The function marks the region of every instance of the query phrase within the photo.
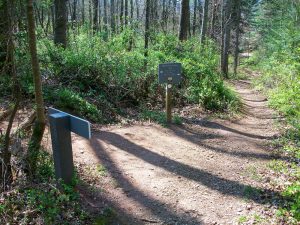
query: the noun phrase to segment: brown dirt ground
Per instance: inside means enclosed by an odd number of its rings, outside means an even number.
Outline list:
[[[114,212],[110,224],[125,224],[129,225],[156,224],[188,225],[213,224],[237,224],[240,217],[244,215],[266,215],[266,206],[271,209],[276,204],[269,196],[276,197],[277,193],[271,190],[268,184],[271,179],[263,175],[267,164],[275,157],[270,146],[271,141],[277,137],[278,133],[274,125],[276,118],[275,113],[267,107],[267,101],[265,97],[252,89],[248,81],[237,81],[232,84],[242,99],[244,106],[242,116],[238,119],[230,120],[211,118],[202,113],[191,117],[183,117],[183,125],[172,125],[165,127],[151,123],[141,123],[123,126],[113,126],[94,129],[91,140],[86,140],[74,135],[73,142],[74,160],[80,175],[81,182],[78,188],[84,204],[97,215],[110,208]],[[50,137],[46,134],[45,143],[51,149]],[[267,224],[271,224],[273,219],[268,219]],[[267,196],[263,200],[261,196]],[[259,195],[257,190],[261,190]]]
[[[88,141],[74,136],[74,160],[78,163],[79,167],[84,166],[98,170],[103,175],[90,179],[86,182],[94,187],[93,191],[87,191],[88,186],[83,185],[79,188],[85,201],[97,211],[109,206],[113,206],[121,219],[111,224],[237,224],[240,217],[244,215],[262,214],[267,204],[270,208],[274,202],[262,199],[257,193],[258,188],[265,196],[273,196],[277,194],[268,188],[269,178],[261,175],[270,161],[275,157],[270,146],[270,141],[278,136],[278,131],[274,128],[273,123],[276,117],[273,111],[268,108],[266,98],[250,88],[249,81],[238,81],[233,84],[243,101],[244,107],[242,118],[233,121],[218,119],[209,119],[203,115],[196,118],[185,118],[182,125],[172,125],[168,127],[148,123],[125,126],[113,126],[94,130],[92,139]]]

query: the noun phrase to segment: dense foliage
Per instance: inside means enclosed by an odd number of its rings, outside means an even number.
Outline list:
[[[112,119],[126,107],[142,106],[149,102],[153,107],[163,101],[164,87],[157,82],[157,69],[159,63],[170,62],[179,62],[183,64],[184,81],[181,86],[174,88],[177,105],[182,102],[199,104],[206,109],[214,111],[225,111],[237,109],[239,102],[233,91],[225,85],[217,69],[219,59],[213,43],[209,43],[203,48],[197,39],[191,39],[185,42],[178,42],[177,36],[160,34],[153,37],[153,44],[149,50],[149,55],[145,59],[142,37],[128,29],[108,41],[103,40],[101,35],[90,36],[83,32],[74,38],[67,49],[56,47],[51,40],[43,39],[39,41],[39,53],[44,83],[45,98],[48,104],[74,113],[96,122],[107,122]],[[21,78],[25,94],[33,95],[33,86],[27,68],[28,64],[24,63],[19,68],[24,73]],[[18,55],[20,62],[28,62],[27,54],[21,50]],[[133,47],[130,52],[127,48],[133,37]],[[2,91],[7,91],[7,85],[2,85]]]
[[[285,135],[277,141],[282,146],[283,154],[287,155],[292,158],[281,167],[280,172],[287,176],[288,180],[285,184],[282,194],[288,200],[280,210],[278,214],[285,223],[297,224],[300,220],[300,186],[299,182],[300,136],[300,43],[300,23],[299,19],[300,13],[300,7],[299,2],[290,0],[274,0],[270,1],[262,1],[254,18],[254,29],[258,31],[257,50],[252,58],[249,62],[257,69],[261,72],[261,76],[255,80],[257,87],[261,90],[265,91],[269,98],[270,105],[279,111],[286,118],[289,125]],[[275,162],[278,164],[283,165],[281,162]]]

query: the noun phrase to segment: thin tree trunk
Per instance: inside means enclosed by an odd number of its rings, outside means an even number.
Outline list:
[[[85,0],[82,0],[81,12],[82,24],[85,24]]]
[[[239,61],[239,47],[240,29],[240,21],[241,13],[240,4],[240,0],[236,0],[235,4],[236,4],[236,21],[235,33],[236,31],[235,38],[235,43],[234,60],[234,74],[237,74],[237,69]]]
[[[27,156],[27,166],[28,172],[29,170],[33,176],[36,171],[36,167],[42,139],[44,132],[46,122],[45,121],[44,105],[42,89],[42,85],[40,69],[38,60],[36,43],[36,39],[34,17],[33,4],[33,0],[27,0],[27,9],[28,31],[28,35],[29,47],[31,58],[32,70],[35,90],[35,94],[36,108],[37,119],[33,129],[33,132],[29,144]]]
[[[204,0],[203,15],[202,25],[201,32],[201,37],[200,41],[202,45],[203,44],[205,40],[207,32],[208,18],[208,8],[209,2],[208,0]]]
[[[6,60],[5,60],[3,69],[7,74],[11,76],[13,83],[13,98],[15,102],[13,108],[11,112],[7,129],[4,137],[4,141],[3,148],[1,152],[0,171],[0,175],[1,185],[4,190],[12,181],[11,158],[11,153],[9,150],[10,136],[13,123],[15,116],[19,106],[20,98],[20,94],[19,85],[15,68],[14,48],[13,35],[14,12],[15,6],[13,5],[14,1],[7,1],[9,2],[4,1],[2,6],[0,6],[0,11],[3,12],[4,19],[4,23],[1,27],[1,32],[3,32],[1,37],[3,41],[3,47],[5,47],[5,56]]]
[[[130,15],[131,23],[133,21],[134,9],[134,7],[133,0],[130,0],[130,6],[131,6],[130,11]]]
[[[226,0],[226,4],[224,5],[225,9],[224,14],[224,29],[223,44],[223,48],[221,66],[221,70],[224,75],[225,78],[228,78],[228,69],[229,53],[231,29],[231,26],[232,22],[230,16],[231,18],[231,9],[232,7],[231,0]]]
[[[107,0],[103,0],[103,15],[104,27],[104,31],[107,32],[108,30],[107,25],[108,27],[108,23],[107,10]]]
[[[111,19],[110,17],[111,21],[110,21],[111,23],[111,31],[113,35],[115,32],[115,4],[114,0],[111,0],[111,9],[110,7],[111,11]]]
[[[124,7],[125,15],[125,26],[129,25],[128,24],[128,0],[125,0],[125,9]]]
[[[120,10],[120,29],[122,32],[123,29],[123,27],[124,23],[123,25],[124,21],[123,23],[124,19],[124,0],[119,0],[121,1]]]
[[[93,16],[93,32],[95,33],[97,32],[99,28],[98,25],[98,4],[99,4],[98,0],[93,0],[93,13],[94,11]]]
[[[150,33],[150,11],[151,3],[150,1],[152,0],[146,0],[146,7],[145,24],[145,38],[144,42],[145,41],[144,45],[145,53],[144,51],[145,58],[149,57],[148,56],[149,39]],[[145,61],[145,65],[147,64],[147,60],[146,58]]]
[[[64,48],[68,47],[67,46],[67,7],[66,0],[56,0],[54,1],[55,5],[55,25],[54,38],[54,42],[56,45],[60,45]]]
[[[194,0],[194,4],[193,19],[193,35],[195,35],[196,29],[196,25],[197,15],[196,17],[197,13],[197,0]]]
[[[189,0],[182,0],[181,13],[180,23],[179,40],[182,41],[187,40],[188,36],[189,27],[190,21],[189,2]]]
[[[211,23],[210,32],[210,36],[213,40],[215,38],[214,34],[215,30],[214,31],[215,27],[215,10],[216,12],[215,5],[215,0],[212,0],[211,15]]]
[[[138,20],[140,16],[139,11],[139,1],[137,0],[135,0],[136,7],[136,11],[137,19]]]
[[[175,33],[176,29],[176,15],[177,11],[176,13],[177,4],[177,0],[173,0],[173,15],[172,19],[173,23],[173,33]]]

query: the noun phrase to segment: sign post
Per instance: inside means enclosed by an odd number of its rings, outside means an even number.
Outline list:
[[[65,184],[70,184],[72,181],[74,170],[72,150],[71,137],[71,131],[90,140],[91,136],[90,123],[87,121],[77,117],[53,108],[49,108],[49,119],[52,144],[54,162],[55,170],[55,175],[57,179],[62,179]]]
[[[165,63],[163,64],[159,64],[159,69],[158,73],[159,83],[164,84],[166,84],[166,119],[167,123],[171,123],[172,121],[172,86],[181,82],[182,78],[182,71],[181,64],[179,63]]]
[[[167,84],[166,87],[166,119],[167,123],[171,123],[172,121],[172,84]]]

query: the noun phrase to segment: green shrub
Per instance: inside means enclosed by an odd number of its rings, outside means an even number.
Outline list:
[[[102,113],[96,106],[90,103],[85,99],[83,98],[78,94],[73,91],[68,89],[62,88],[63,89],[51,90],[47,93],[47,99],[51,101],[57,108],[73,113],[77,115],[83,116],[90,119],[95,122],[103,122],[103,118]]]

